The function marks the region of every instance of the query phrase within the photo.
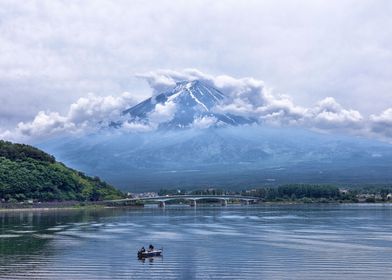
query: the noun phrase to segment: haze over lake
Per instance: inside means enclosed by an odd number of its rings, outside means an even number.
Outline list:
[[[266,205],[215,207],[170,206],[163,209],[152,207],[130,210],[122,209],[80,210],[39,212],[0,212],[1,229],[0,236],[0,279],[120,279],[134,279],[147,277],[151,279],[344,279],[390,279],[392,244],[391,229],[392,205],[357,204],[353,205]],[[144,261],[137,260],[136,253],[140,246],[150,244],[164,248],[163,257]]]

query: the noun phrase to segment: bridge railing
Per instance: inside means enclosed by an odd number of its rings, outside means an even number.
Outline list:
[[[196,206],[196,201],[205,199],[216,200],[221,200],[223,205],[227,205],[227,202],[231,200],[237,200],[246,202],[248,205],[251,201],[255,202],[261,199],[257,197],[244,196],[238,195],[170,195],[167,196],[144,197],[136,198],[131,198],[123,199],[119,200],[107,201],[108,203],[137,202],[141,203],[146,202],[158,203],[162,207],[164,207],[166,202],[173,200],[186,200],[191,202],[191,206]]]

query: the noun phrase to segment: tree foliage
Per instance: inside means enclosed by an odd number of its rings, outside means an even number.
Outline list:
[[[268,201],[279,200],[284,199],[282,200],[315,199],[337,199],[342,198],[338,188],[334,186],[324,185],[297,184],[291,184],[289,185],[284,185],[276,187],[271,187],[256,189],[252,192],[246,194],[255,196],[260,197]]]
[[[24,160],[28,158],[33,159],[44,162],[55,163],[55,158],[52,156],[32,146],[23,144],[16,144],[6,141],[0,140],[0,157],[4,157],[13,161],[18,160]]]
[[[123,197],[122,193],[98,178],[92,178],[82,173],[67,167],[63,164],[55,161],[54,157],[32,146],[0,141],[0,199],[7,201],[23,201],[29,199],[33,199],[41,201],[86,200],[96,201],[106,199],[113,199]]]

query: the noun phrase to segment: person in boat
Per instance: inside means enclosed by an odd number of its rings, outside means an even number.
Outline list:
[[[145,246],[143,246],[140,251],[142,253],[144,253],[146,251],[144,247]]]
[[[149,246],[149,250],[150,252],[154,250],[154,247],[151,243]]]

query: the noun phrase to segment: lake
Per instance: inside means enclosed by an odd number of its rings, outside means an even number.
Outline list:
[[[137,279],[141,278],[156,279],[366,279],[392,279],[392,206],[377,204],[311,205],[293,205],[203,206],[194,208],[187,206],[170,206],[163,209],[152,207],[136,209],[71,210],[32,212],[0,212],[0,279]],[[138,248],[151,244],[164,250],[163,257],[142,261],[136,258]]]

